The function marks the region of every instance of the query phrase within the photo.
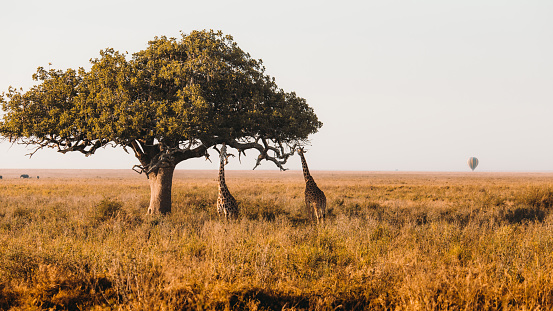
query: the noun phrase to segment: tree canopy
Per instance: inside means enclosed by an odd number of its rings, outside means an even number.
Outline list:
[[[91,69],[46,70],[40,66],[32,78],[41,83],[24,92],[11,87],[1,98],[3,109],[6,113],[0,124],[0,134],[13,141],[34,145],[39,149],[46,147],[56,148],[60,152],[78,151],[90,156],[99,148],[110,144],[132,149],[140,161],[142,169],[148,172],[154,170],[164,155],[177,163],[188,158],[203,156],[208,148],[222,142],[241,151],[251,148],[259,149],[262,159],[277,159],[283,156],[282,146],[304,141],[322,125],[304,99],[278,88],[274,79],[266,74],[261,60],[256,60],[240,49],[231,36],[212,31],[195,31],[179,39],[158,37],[148,43],[148,48],[134,54],[131,60],[126,60],[126,55],[109,48],[100,52],[100,58],[93,59]],[[276,152],[272,158],[267,151]]]
[[[208,148],[224,143],[244,154],[247,149],[258,149],[257,167],[262,160],[270,160],[282,169],[287,159],[294,151],[294,147],[301,144],[322,126],[311,107],[293,92],[285,92],[277,86],[274,79],[266,74],[261,60],[254,59],[247,53],[241,50],[231,36],[218,32],[205,30],[182,34],[180,38],[157,37],[148,43],[147,48],[134,54],[127,60],[127,54],[109,48],[101,51],[99,58],[92,59],[90,71],[82,68],[61,70],[39,68],[32,78],[39,83],[26,91],[11,87],[0,98],[5,113],[0,124],[0,134],[11,141],[36,146],[34,152],[43,148],[53,148],[62,153],[75,151],[90,155],[100,148],[110,145],[133,151],[140,163],[134,169],[149,175],[166,166],[172,167],[184,160],[207,155]]]

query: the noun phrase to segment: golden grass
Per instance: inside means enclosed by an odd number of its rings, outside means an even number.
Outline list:
[[[217,193],[216,172],[177,172],[173,187],[173,214],[166,216],[145,216],[150,190],[143,176],[89,171],[75,178],[68,173],[40,172],[41,179],[22,180],[8,177],[0,181],[0,310],[52,309],[205,310],[217,309],[256,310],[455,309],[459,310],[528,309],[553,309],[553,174],[365,173],[313,172],[318,185],[327,194],[329,213],[324,227],[308,224],[303,211],[303,180],[300,172],[227,172],[227,184],[241,206],[241,219],[229,223],[219,220],[215,210]]]

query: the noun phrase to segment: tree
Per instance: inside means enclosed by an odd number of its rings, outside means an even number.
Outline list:
[[[133,54],[129,61],[126,55],[109,48],[99,52],[101,57],[91,60],[91,69],[46,70],[40,66],[32,78],[39,83],[25,92],[11,87],[0,98],[4,115],[0,123],[0,135],[12,142],[34,146],[33,154],[42,148],[53,148],[62,153],[77,151],[89,156],[99,149],[108,146],[121,147],[128,152],[133,152],[140,164],[132,168],[148,177],[151,190],[151,197],[148,213],[166,213],[171,211],[171,192],[173,172],[177,164],[188,159],[208,156],[208,149],[223,143],[244,155],[246,150],[255,148],[259,153],[255,167],[263,160],[271,161],[281,169],[298,145],[304,144],[309,135],[317,132],[322,125],[311,107],[293,92],[288,93],[277,87],[274,79],[266,74],[261,60],[256,60],[240,49],[232,37],[218,32],[203,30],[181,35],[181,39],[157,37],[150,41],[146,49]]]

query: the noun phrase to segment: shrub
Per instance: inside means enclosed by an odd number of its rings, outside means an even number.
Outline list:
[[[516,198],[516,202],[532,207],[539,208],[544,208],[548,209],[553,207],[553,188],[549,187],[545,188],[532,187],[525,191],[520,195]]]
[[[545,211],[542,209],[534,207],[517,207],[509,210],[505,213],[504,218],[510,223],[515,224],[519,224],[523,223],[527,221],[538,221],[540,222],[544,220],[546,215]]]
[[[94,220],[100,222],[115,218],[122,212],[122,203],[118,201],[115,201],[105,198],[96,206],[94,216]]]
[[[29,208],[17,207],[13,212],[12,216],[21,220],[23,220],[30,221],[32,218],[32,212]]]

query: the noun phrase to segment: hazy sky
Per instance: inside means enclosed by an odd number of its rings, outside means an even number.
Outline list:
[[[530,0],[396,1],[241,1],[140,1],[98,0],[94,1],[20,0],[2,2],[0,22],[0,91],[6,91],[10,85],[27,89],[33,84],[31,76],[39,66],[61,69],[89,67],[89,59],[99,57],[99,50],[109,47],[133,53],[145,48],[148,40],[161,35],[178,37],[181,30],[186,33],[196,29],[215,29],[233,35],[240,47],[254,57],[263,59],[268,72],[285,91],[294,91],[309,102],[325,126],[313,136],[306,156],[312,170],[355,170],[468,171],[467,159],[473,155],[480,159],[479,171],[553,171],[553,0]],[[138,160],[119,149],[109,148],[87,158],[80,154],[64,155],[48,150],[38,152],[29,160],[23,147],[0,142],[0,168],[65,168],[131,168]],[[201,159],[181,163],[177,168],[217,169],[217,161],[210,163]],[[251,151],[241,164],[232,159],[231,168],[252,169],[257,152]],[[289,160],[289,169],[301,168],[298,157]],[[274,165],[266,161],[261,168],[273,169]]]

